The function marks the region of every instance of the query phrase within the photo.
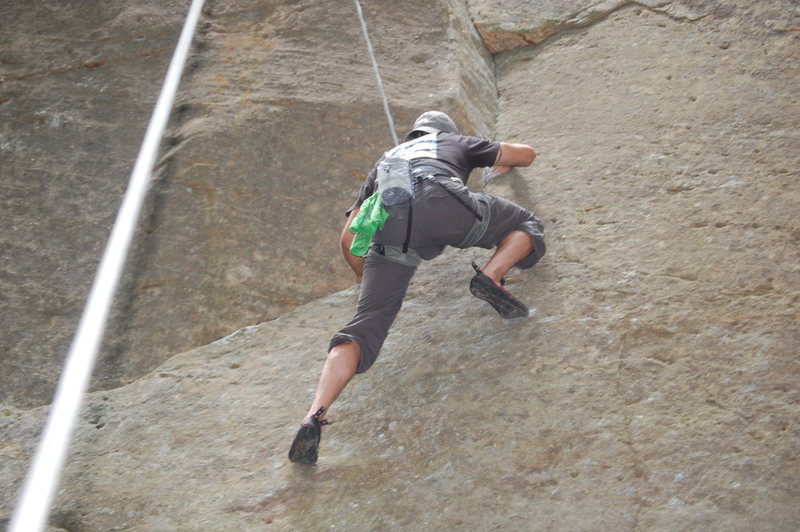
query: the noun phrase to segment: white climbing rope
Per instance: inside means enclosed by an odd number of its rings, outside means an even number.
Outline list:
[[[165,80],[133,169],[130,180],[68,355],[39,445],[8,532],[38,532],[44,529],[74,428],[95,362],[116,288],[121,275],[158,152],[159,147],[171,110],[204,0],[193,0],[185,23],[169,66]]]
[[[387,99],[377,63],[369,37],[366,24],[359,0],[354,0],[359,17],[363,33],[367,46],[368,51],[376,77],[380,94],[382,98],[384,110],[389,124],[389,128],[395,145],[399,144],[398,139]]]

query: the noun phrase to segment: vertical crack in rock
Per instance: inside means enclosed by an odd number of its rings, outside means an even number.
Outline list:
[[[490,137],[494,136],[498,112],[498,94],[494,61],[484,46],[464,0],[449,0],[449,8],[451,24],[448,31],[451,40],[463,43],[455,51],[459,67],[459,82],[455,85],[459,95],[452,102],[460,107],[460,112],[474,128],[477,135]]]

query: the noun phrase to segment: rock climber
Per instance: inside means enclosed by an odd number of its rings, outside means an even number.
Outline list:
[[[527,317],[528,308],[504,288],[503,278],[512,267],[526,269],[534,266],[545,253],[542,224],[532,211],[494,195],[471,192],[465,185],[472,170],[479,167],[493,167],[500,174],[514,167],[529,167],[537,155],[533,148],[524,144],[500,142],[460,134],[453,120],[443,112],[427,111],[418,117],[403,143],[383,155],[367,177],[354,204],[346,211],[348,219],[341,237],[342,252],[361,286],[355,316],[331,340],[328,354],[311,407],[292,444],[289,455],[290,461],[313,465],[317,459],[322,425],[326,424],[327,410],[354,375],[368,370],[375,361],[391,326],[400,308],[410,281],[418,265],[439,255],[448,245],[459,248],[479,247],[496,250],[482,269],[473,263],[476,273],[469,284],[472,294],[492,305],[503,318]],[[350,230],[365,203],[377,198],[379,165],[388,158],[408,161],[414,193],[407,202],[387,207],[377,205],[389,215],[372,237],[365,258],[353,254],[351,247],[356,236]]]

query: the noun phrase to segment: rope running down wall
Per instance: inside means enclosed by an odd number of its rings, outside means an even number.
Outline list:
[[[99,267],[87,302],[65,363],[45,427],[9,528],[9,532],[39,532],[44,530],[54,494],[57,487],[74,428],[95,363],[110,309],[149,184],[163,134],[167,124],[204,0],[193,0],[166,75],[165,80],[131,175],[127,189]]]
[[[385,93],[383,83],[380,75],[378,66],[369,37],[366,24],[359,0],[354,0],[359,17],[363,33],[366,43],[369,55],[371,60],[378,84],[379,91],[383,102],[384,109],[388,122],[394,145],[400,144],[399,143],[389,106],[388,100]]]

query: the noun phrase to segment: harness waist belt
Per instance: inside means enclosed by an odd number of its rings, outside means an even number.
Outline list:
[[[461,180],[455,177],[444,174],[425,174],[423,175],[416,175],[414,176],[417,182],[428,181],[436,184],[460,203],[476,217],[478,221],[483,221],[483,214],[477,210],[465,201],[453,191],[440,182],[437,178],[441,178],[455,180],[462,184]]]

